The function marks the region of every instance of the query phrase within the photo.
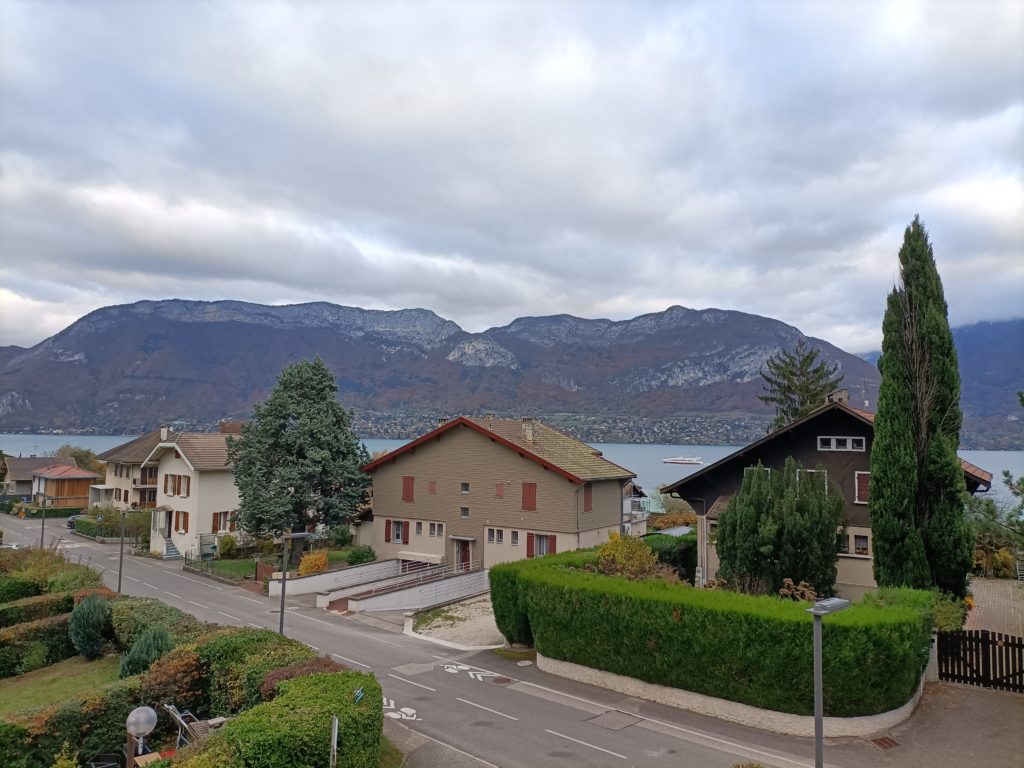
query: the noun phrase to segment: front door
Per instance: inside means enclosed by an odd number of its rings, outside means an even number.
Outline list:
[[[165,523],[163,533],[164,538],[170,538],[171,534],[172,516],[173,512],[170,510],[164,511],[165,517]]]
[[[457,556],[458,570],[463,571],[469,570],[471,566],[471,542],[460,540],[457,543]]]

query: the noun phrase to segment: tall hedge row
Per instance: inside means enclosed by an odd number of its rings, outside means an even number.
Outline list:
[[[77,653],[69,636],[69,624],[70,614],[63,614],[0,629],[0,679],[34,670],[71,657]]]
[[[0,605],[0,628],[9,627],[22,623],[70,612],[79,601],[92,594],[98,594],[108,597],[113,597],[114,593],[104,587],[80,590],[76,592],[66,592],[36,595]]]
[[[643,680],[778,711],[800,714],[813,714],[812,617],[805,611],[809,604],[719,591],[699,590],[657,581],[632,582],[568,567],[556,557],[498,566],[491,570],[492,599],[499,628],[511,642],[531,635],[538,652],[551,657]],[[901,706],[913,695],[927,659],[931,631],[930,594],[904,590],[890,591],[888,600],[863,603],[825,620],[824,639],[825,713],[831,716],[871,715]]]

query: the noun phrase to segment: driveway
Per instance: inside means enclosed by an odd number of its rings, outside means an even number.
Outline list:
[[[971,591],[975,599],[975,608],[969,612],[965,629],[982,629],[1024,638],[1024,584],[1012,579],[996,579],[974,578],[970,584]]]

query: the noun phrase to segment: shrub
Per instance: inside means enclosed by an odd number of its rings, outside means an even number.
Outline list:
[[[37,584],[30,580],[15,574],[0,574],[0,604],[20,600],[40,594],[41,590]]]
[[[206,675],[194,645],[186,645],[174,649],[152,663],[147,674],[143,677],[141,685],[144,699],[159,710],[160,705],[167,703],[196,712],[205,709],[206,693]]]
[[[152,663],[172,649],[172,643],[167,628],[161,625],[156,625],[146,630],[133,644],[129,652],[122,656],[118,675],[122,678],[148,671]]]
[[[310,575],[323,572],[327,567],[327,554],[323,551],[314,551],[303,556],[300,562],[299,571],[300,576]]]
[[[331,528],[328,535],[329,541],[331,546],[338,548],[349,546],[354,538],[349,524],[340,524]]]
[[[1000,549],[993,555],[992,562],[992,573],[995,578],[1012,578],[1015,574],[1014,558],[1010,550],[1004,547]]]
[[[359,768],[378,765],[383,721],[381,687],[371,675],[354,672],[329,674],[319,673],[281,682],[278,686],[278,696],[272,701],[261,704],[237,716],[223,726],[223,739],[233,747],[245,768],[316,768],[327,764],[330,750],[331,718],[336,714],[339,719],[339,751],[337,763],[338,768]],[[354,702],[355,690],[364,688],[364,695],[359,703]]]
[[[110,622],[110,612],[109,601],[97,595],[92,595],[81,601],[72,611],[69,624],[69,634],[72,642],[79,653],[88,659],[95,659],[100,657],[103,653],[105,638]]]
[[[102,574],[84,565],[73,565],[69,564],[66,568],[48,577],[46,591],[53,592],[73,591],[102,586]]]
[[[78,768],[78,753],[74,750],[69,742],[64,742],[60,751],[54,757],[52,768]]]
[[[345,671],[346,667],[326,657],[318,657],[311,660],[271,670],[266,673],[260,692],[263,701],[271,701],[277,694],[277,685],[283,681],[316,673]]]
[[[794,584],[792,579],[787,578],[783,580],[783,584],[779,591],[779,597],[799,602],[817,601],[817,596],[813,588],[806,582],[802,581],[798,584]]]
[[[674,569],[680,578],[687,580],[691,585],[694,581],[697,562],[697,537],[695,533],[679,536],[673,536],[662,534],[657,534],[644,537],[643,541],[656,553],[660,562]]]
[[[46,617],[70,612],[74,606],[74,595],[69,592],[57,594],[47,594],[28,597],[8,603],[0,605],[0,628],[40,619]]]
[[[351,565],[357,565],[372,562],[377,559],[377,555],[372,547],[364,545],[360,545],[353,548],[347,555],[347,562]]]
[[[158,625],[167,628],[173,645],[192,641],[209,632],[209,626],[194,617],[156,599],[141,597],[128,597],[111,602],[111,619],[114,635],[119,647],[124,651],[129,650],[147,628]]]
[[[70,639],[68,630],[70,614],[64,614],[24,623],[0,630],[0,678],[23,673],[39,667],[69,658],[75,654],[75,649]]]
[[[174,756],[173,764],[169,761],[168,765],[177,768],[246,768],[233,746],[223,738],[223,734],[214,732],[208,740],[196,748],[187,748],[180,751]],[[154,768],[158,767],[159,763],[153,763]]]
[[[658,575],[660,566],[657,555],[643,540],[627,536],[622,536],[616,532],[611,532],[607,542],[597,547],[597,568],[601,573],[611,576],[621,576],[633,580],[652,578]]]
[[[967,612],[966,601],[944,593],[937,592],[935,596],[934,609],[934,627],[940,631],[952,631],[962,629],[965,621]]]
[[[803,604],[771,597],[757,597],[727,592],[689,589],[656,581],[627,581],[567,567],[558,557],[499,565],[491,571],[492,597],[498,629],[520,631],[524,625],[543,655],[639,679],[784,712],[807,714],[813,712],[812,621]],[[824,622],[826,715],[849,716],[872,714],[903,705],[916,689],[929,652],[933,595],[910,590],[893,590],[872,601],[866,601]]]
[[[692,512],[668,512],[664,514],[660,514],[652,515],[648,521],[648,528],[653,531],[660,531],[669,528],[681,526],[688,526],[695,527],[697,523],[697,515]]]
[[[219,538],[218,543],[218,554],[220,558],[227,559],[234,559],[239,556],[239,551],[236,538],[231,535],[224,535]]]

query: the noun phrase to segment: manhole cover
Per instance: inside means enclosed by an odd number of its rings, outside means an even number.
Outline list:
[[[618,711],[609,711],[589,720],[590,722],[610,730],[618,731],[635,724],[640,721],[640,719]]]
[[[498,676],[491,678],[491,683],[498,685],[508,685],[513,682],[511,678],[502,676]]]
[[[522,667],[526,667],[532,665],[533,662],[529,660],[523,660],[516,662],[517,666]]]
[[[899,746],[899,742],[888,736],[880,737],[872,740],[871,743],[881,750],[887,750]]]

